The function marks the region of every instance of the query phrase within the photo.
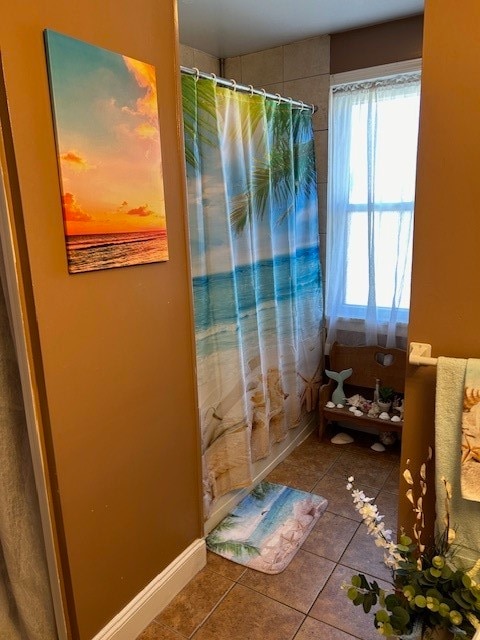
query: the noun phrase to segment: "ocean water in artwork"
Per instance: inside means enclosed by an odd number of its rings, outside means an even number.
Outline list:
[[[66,236],[69,271],[73,273],[116,267],[163,261],[168,259],[167,235],[165,231],[145,231],[140,232],[109,234],[95,234]]]

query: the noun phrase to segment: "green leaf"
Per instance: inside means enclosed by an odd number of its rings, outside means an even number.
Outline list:
[[[394,608],[400,605],[400,601],[399,600],[395,595],[391,594],[389,594],[385,599],[385,604],[386,608],[390,611],[393,611]]]
[[[351,584],[356,587],[361,587],[361,579],[359,575],[353,575],[351,579]]]
[[[347,591],[347,596],[350,600],[354,601],[358,596],[358,591],[355,587],[351,586]]]
[[[471,609],[471,604],[464,599],[461,594],[457,592],[452,592],[451,596],[456,603],[462,608],[467,610]]]
[[[445,560],[443,556],[441,556],[437,555],[432,558],[432,565],[437,569],[442,569],[445,565]]]
[[[365,595],[363,603],[363,610],[367,615],[370,611],[374,603],[373,600],[372,593],[371,595],[370,593]]]
[[[462,582],[465,587],[470,588],[472,581],[470,577],[466,574],[463,574],[462,577]]]
[[[359,594],[355,600],[353,600],[353,604],[356,606],[362,605],[364,600],[364,596],[363,594]]]
[[[469,589],[463,589],[461,592],[461,597],[467,602],[471,605],[473,605],[477,602],[477,598],[471,593]]]
[[[414,601],[415,605],[420,608],[425,608],[426,606],[426,598],[422,595],[417,595],[416,597],[415,595]]]
[[[401,621],[401,626],[403,626],[407,625],[410,619],[410,615],[409,614],[405,609],[400,606],[393,608],[392,615],[392,619],[394,616],[397,620]]]
[[[390,619],[388,612],[383,609],[380,610],[375,613],[375,617],[378,622],[382,622],[384,623],[389,621]]]
[[[449,579],[452,577],[453,573],[453,572],[448,565],[445,565],[442,570],[442,579]]]
[[[361,588],[366,589],[370,589],[370,587],[369,583],[366,578],[363,574],[359,574],[359,576],[361,580]]]
[[[397,550],[403,553],[408,553],[410,549],[409,550],[409,546],[400,544],[397,544],[396,546]]]

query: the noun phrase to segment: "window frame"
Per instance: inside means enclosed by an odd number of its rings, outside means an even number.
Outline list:
[[[422,72],[422,58],[417,58],[409,60],[339,73],[330,75],[330,98],[335,86],[353,83],[365,83],[378,81],[385,78],[412,72]],[[341,305],[342,316],[341,320],[342,328],[348,330],[353,330],[364,322],[365,314],[360,310],[366,310],[366,305],[350,304],[346,303],[346,288],[343,293],[343,301]],[[374,208],[379,210],[408,211],[412,210],[412,217],[414,213],[414,201],[398,203],[378,203]],[[405,325],[405,336],[408,324],[409,310],[403,307],[398,309],[399,313],[398,322]],[[366,213],[368,205],[361,203],[349,203],[347,213],[361,212],[363,207]],[[379,323],[388,323],[388,307],[377,307],[379,314]],[[330,200],[331,179],[330,172],[331,167],[329,162],[329,173],[327,183],[327,201]],[[332,111],[329,107],[329,132],[331,127]],[[347,284],[345,278],[344,288]]]

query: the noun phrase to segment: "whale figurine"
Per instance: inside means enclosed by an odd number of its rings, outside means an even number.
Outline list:
[[[345,394],[343,388],[343,384],[346,379],[351,376],[353,372],[352,368],[337,372],[325,370],[326,375],[330,378],[337,382],[337,387],[334,391],[332,395],[332,401],[336,404],[345,404]]]

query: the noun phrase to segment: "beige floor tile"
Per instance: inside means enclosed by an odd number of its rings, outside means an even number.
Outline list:
[[[359,525],[358,521],[351,520],[327,511],[320,518],[303,544],[302,549],[336,562],[338,562],[341,556],[347,547]]]
[[[239,582],[265,595],[306,614],[335,567],[335,563],[329,560],[304,551],[299,550],[285,570],[278,574],[271,575],[248,569]]]
[[[193,640],[292,640],[304,619],[303,614],[242,585],[238,584],[231,589],[227,595],[198,631],[193,635]]]
[[[207,568],[233,581],[237,581],[246,570],[244,566],[231,561],[220,556],[212,552],[207,550]]]
[[[297,464],[291,464],[288,459],[276,467],[265,479],[266,481],[285,485],[297,489],[310,492],[320,477],[317,472],[305,470]]]
[[[361,434],[358,432],[351,432],[351,434],[355,439],[353,443],[346,445],[345,448],[354,453],[360,453],[378,461],[398,463],[400,459],[401,444],[398,442],[391,446],[387,446],[384,452],[379,452],[371,449],[372,444],[378,441],[378,437],[371,434]]]
[[[345,583],[349,583],[354,572],[349,568],[338,565],[323,590],[319,595],[310,611],[309,616],[335,627],[362,640],[378,640],[379,636],[374,625],[374,609],[368,614],[364,613],[362,607],[356,607],[348,599],[345,592],[340,586]],[[380,586],[389,587],[386,583],[379,581]]]
[[[378,507],[379,513],[385,516],[384,521],[387,528],[394,530],[396,530],[398,526],[398,506],[399,496],[398,494],[390,493],[384,490],[381,490],[376,497],[375,503]]]
[[[149,625],[137,639],[138,640],[184,640],[185,636],[179,634],[173,630],[155,621]]]
[[[399,463],[395,464],[387,478],[381,490],[394,494],[398,495],[399,491],[399,487],[400,481],[399,483],[400,473],[400,467]]]
[[[157,618],[158,621],[186,636],[190,636],[217,604],[234,583],[215,572],[205,568],[196,575],[187,585],[172,601]]]
[[[289,464],[293,464],[299,466],[304,472],[311,471],[322,475],[327,472],[340,455],[341,451],[332,444],[320,442],[317,437],[311,436],[297,447],[286,459]]]
[[[309,617],[307,617],[295,637],[295,640],[357,640],[357,638],[331,626],[322,622]]]
[[[346,488],[346,484],[343,480],[339,482],[339,478],[327,474],[315,485],[313,492],[322,496],[328,500],[328,504],[327,511],[353,520],[360,521],[361,517],[355,509],[353,505],[353,501],[349,491]],[[371,487],[365,487],[365,492],[370,496],[375,498],[379,491]]]
[[[354,476],[355,480],[356,488],[363,489],[363,485],[380,489],[389,475],[393,465],[391,461],[379,459],[375,459],[367,455],[346,451],[345,450],[335,463],[331,467],[328,472],[329,475],[341,478],[345,481],[350,476]]]
[[[372,575],[376,577],[387,581],[391,581],[391,571],[385,566],[384,559],[384,550],[376,546],[374,537],[368,534],[367,528],[362,524],[358,529],[341,558],[341,564],[350,567],[356,571]]]
[[[365,615],[361,608],[354,607],[340,588],[342,582],[349,582],[353,574],[360,571],[378,578],[380,583],[389,575],[382,561],[382,553],[360,523],[361,518],[354,508],[345,480],[348,475],[355,475],[357,487],[375,500],[388,528],[395,529],[397,525],[399,465],[399,453],[393,448],[379,455],[369,448],[376,437],[365,434],[354,434],[355,442],[344,446],[330,444],[329,439],[333,433],[329,433],[321,443],[314,433],[268,476],[267,480],[322,495],[329,501],[328,509],[322,516],[288,567],[280,574],[270,575],[250,570],[210,552],[207,556],[207,565],[136,640],[179,640],[190,638],[196,640],[294,640],[379,640],[373,622],[373,614]]]

